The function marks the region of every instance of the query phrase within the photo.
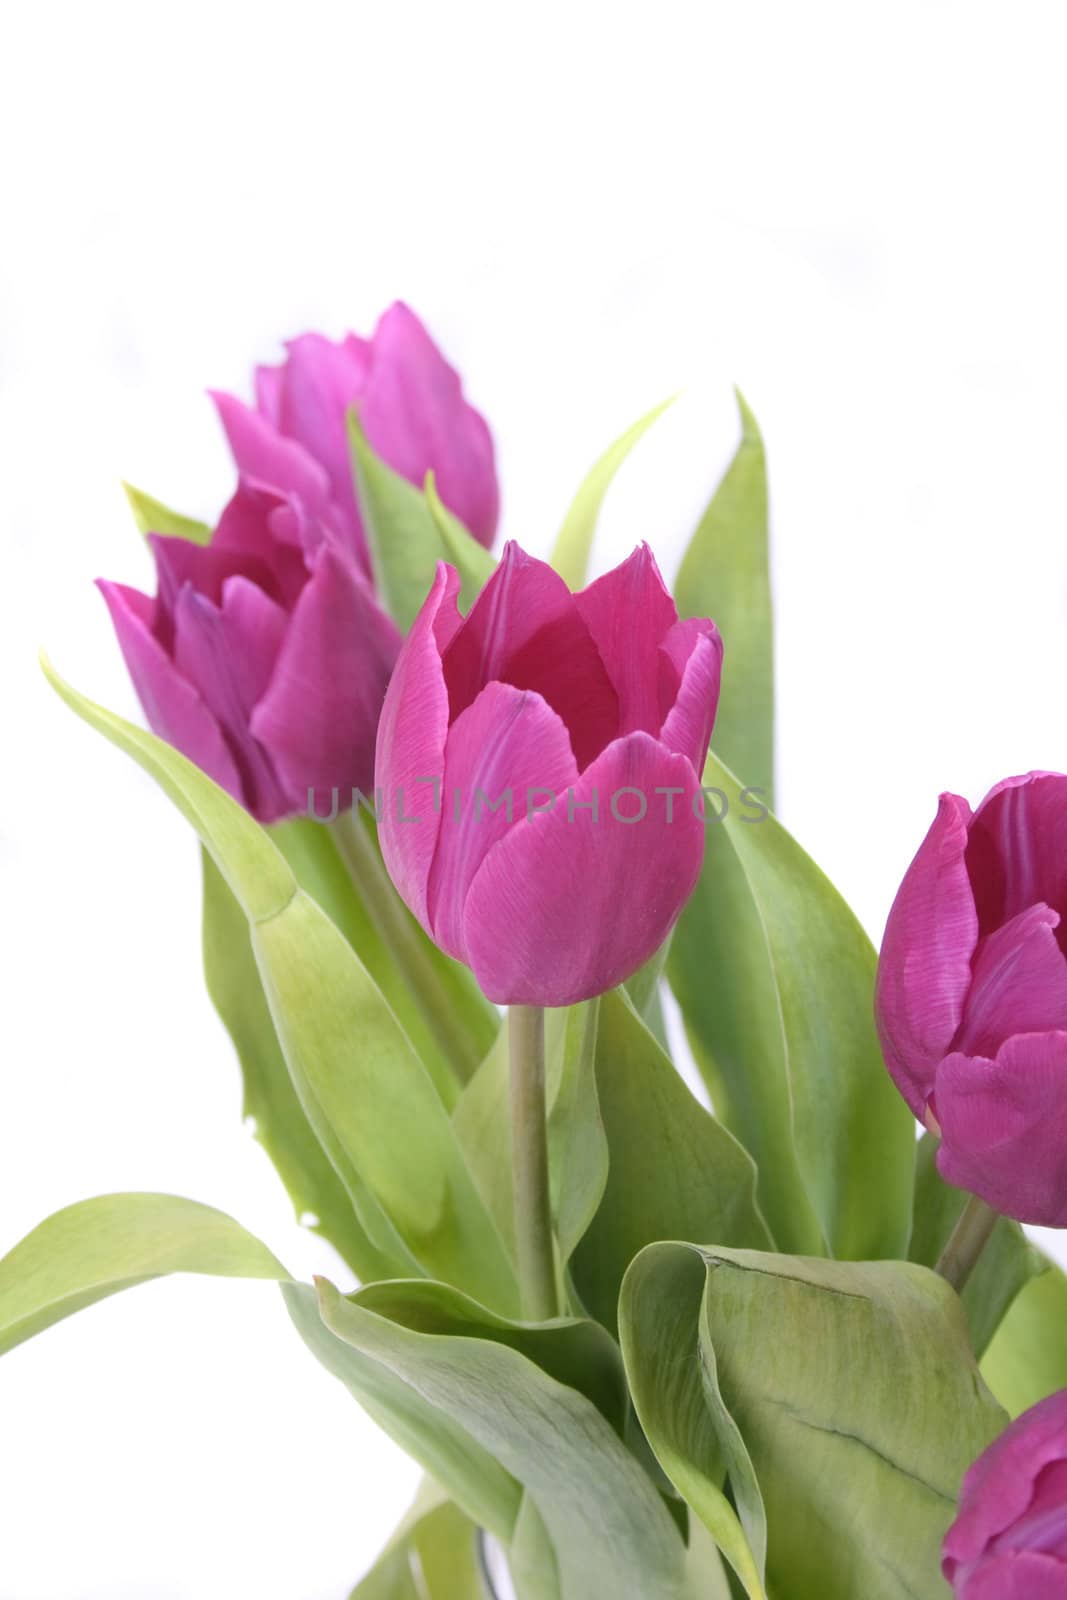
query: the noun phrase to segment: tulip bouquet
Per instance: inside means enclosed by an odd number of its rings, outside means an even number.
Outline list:
[[[247,1111],[300,1216],[335,1248],[338,1281],[296,1282],[268,1247],[208,1204],[156,1193],[84,1200],[44,1221],[0,1262],[0,1351],[118,1290],[173,1271],[276,1279],[302,1343],[426,1472],[416,1501],[351,1600],[768,1600],[1046,1600],[1067,1595],[1067,1281],[1019,1224],[1067,1225],[1067,778],[1042,772],[1005,780],[976,810],[947,794],[892,907],[880,962],[845,903],[773,815],[773,672],[764,448],[744,402],[740,446],[689,544],[671,597],[648,546],[591,583],[586,575],[598,512],[613,475],[656,411],[610,447],[579,490],[547,564],[512,544],[492,555],[499,500],[490,432],[416,316],[397,304],[368,339],[303,336],[256,376],[255,403],[214,397],[237,467],[236,489],[213,530],[129,491],[157,569],[157,593],[100,584],[151,734],[92,704],[45,666],[68,705],[154,776],[201,840],[206,984],[241,1064]],[[671,1058],[664,1012],[682,1020],[696,1093]]]

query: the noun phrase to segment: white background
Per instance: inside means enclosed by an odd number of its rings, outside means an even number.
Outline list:
[[[147,582],[147,561],[117,485],[123,476],[190,514],[211,517],[229,493],[231,469],[203,387],[247,388],[252,362],[276,356],[278,338],[307,327],[366,331],[394,295],[411,299],[459,366],[497,436],[508,532],[543,552],[586,465],[636,415],[681,386],[687,397],[642,445],[610,497],[597,554],[600,567],[648,537],[669,572],[736,439],[730,384],[739,382],[763,423],[771,459],[779,652],[781,812],[878,936],[895,887],[944,786],[976,798],[1001,774],[1067,764],[1063,706],[1067,603],[1063,21],[1059,2],[1023,4],[545,4],[51,5],[10,5],[0,43],[2,595],[4,1062],[0,1091],[0,1251],[61,1203],[120,1188],[190,1193],[234,1213],[297,1271],[342,1272],[291,1220],[280,1184],[239,1120],[239,1074],[199,979],[197,854],[186,826],[131,764],[78,724],[41,684],[33,656],[43,640],[69,678],[111,706],[138,715],[92,576]],[[405,1504],[416,1473],[298,1344],[272,1286],[180,1279],[122,1295],[17,1350],[0,1364],[0,1600],[342,1600]]]

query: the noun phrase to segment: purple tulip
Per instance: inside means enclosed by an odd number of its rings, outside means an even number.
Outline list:
[[[472,968],[486,996],[498,1002],[563,1006],[598,994],[628,978],[663,942],[694,886],[702,860],[704,832],[700,779],[718,699],[722,651],[716,627],[702,619],[681,622],[647,547],[575,596],[551,568],[511,544],[465,620],[457,610],[458,576],[443,563],[402,650],[383,708],[377,747],[377,782],[383,798],[380,836],[386,864],[407,905],[439,945]]]
[[[391,468],[420,488],[432,468],[441,500],[482,544],[491,545],[498,521],[499,497],[491,435],[483,417],[465,401],[460,381],[412,310],[398,301],[383,314],[370,341],[349,334],[336,343],[312,332],[288,342],[283,364],[257,368],[255,408],[225,393],[212,394],[238,467],[245,476],[295,495],[324,526],[346,540],[369,572],[367,545],[353,484],[345,413],[354,405],[370,444]]]
[[[176,537],[149,536],[159,580],[155,599],[119,584],[100,580],[126,662],[153,731],[178,748],[264,823],[307,811],[310,790],[323,811],[330,805],[331,789],[372,791],[374,742],[380,707],[401,640],[397,628],[378,605],[371,584],[348,548],[311,516],[297,497],[242,480],[206,547]]]
[[[1063,1600],[1067,1593],[1067,1389],[1040,1402],[1013,1423],[978,1459],[964,1477],[958,1517],[944,1541],[942,1569],[958,1600]]]
[[[1037,772],[997,784],[973,815],[965,799],[943,794],[936,819],[903,880],[890,914],[879,963],[876,997],[877,1020],[888,1067],[913,1112],[942,1136],[937,1165],[946,1182],[977,1194],[998,1211],[1022,1221],[1067,1226],[1067,931],[1060,914],[1067,906],[1067,776]]]

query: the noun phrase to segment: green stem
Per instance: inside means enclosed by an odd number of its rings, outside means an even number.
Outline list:
[[[540,1006],[510,1005],[508,1013],[513,1190],[520,1293],[523,1316],[530,1321],[544,1321],[559,1315],[559,1307],[551,1217],[546,1108],[544,1010]]]
[[[934,1268],[958,1293],[962,1292],[998,1220],[998,1213],[976,1196],[968,1197],[955,1226]]]
[[[432,952],[415,920],[406,909],[390,879],[371,831],[357,814],[350,810],[341,812],[331,825],[336,844],[380,937],[399,968],[441,1052],[463,1083],[469,1078],[474,1067],[469,1040],[456,1015],[452,1000],[434,963]]]

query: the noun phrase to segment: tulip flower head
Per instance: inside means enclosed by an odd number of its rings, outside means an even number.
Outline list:
[[[876,1013],[887,1065],[914,1114],[942,1135],[937,1167],[948,1183],[975,1193],[1003,1214],[1031,1223],[1067,1226],[1067,813],[1067,776],[1036,772],[997,784],[973,815],[965,799],[943,794],[936,819],[906,874],[889,916],[878,968]]]
[[[185,754],[264,823],[307,812],[310,792],[324,805],[335,788],[371,789],[376,722],[400,642],[398,630],[380,607],[368,578],[346,545],[314,519],[297,497],[242,481],[207,546],[174,537],[149,536],[159,581],[155,598],[119,584],[100,580],[126,662],[152,730]]]
[[[703,857],[704,833],[700,780],[718,697],[723,647],[713,622],[681,621],[647,546],[575,596],[552,569],[512,544],[464,620],[457,609],[458,575],[444,563],[403,647],[387,696],[378,735],[376,781],[382,800],[380,836],[387,867],[408,906],[439,945],[472,968],[486,994],[496,1002],[561,1006],[597,995],[627,978],[662,944],[694,886]]]
[[[942,1569],[958,1600],[1062,1600],[1067,1593],[1067,1389],[1048,1397],[1016,1420],[983,1454],[964,1477],[958,1517],[944,1540]]]
[[[296,496],[322,524],[350,546],[366,570],[370,570],[366,539],[352,479],[346,413],[354,406],[370,444],[390,467],[420,488],[432,468],[442,501],[481,543],[491,545],[498,521],[499,496],[491,434],[483,418],[464,398],[459,374],[449,365],[415,314],[399,301],[384,312],[370,340],[349,334],[337,343],[311,332],[288,342],[285,362],[256,369],[254,408],[225,393],[212,394],[239,471],[250,478]]]

